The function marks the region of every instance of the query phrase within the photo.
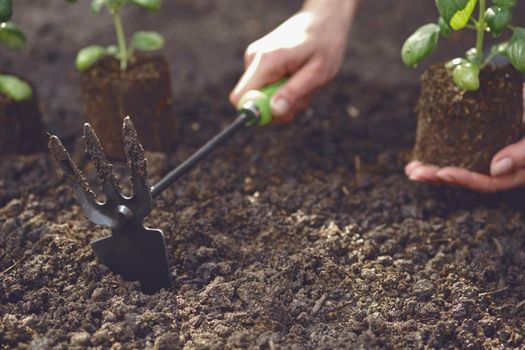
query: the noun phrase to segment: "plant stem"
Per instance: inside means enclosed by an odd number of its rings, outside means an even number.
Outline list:
[[[126,71],[128,63],[128,57],[126,40],[121,19],[117,11],[111,13],[117,37],[117,40],[119,51],[120,67],[121,71]]]
[[[484,37],[486,26],[485,16],[486,6],[486,0],[479,0],[479,19],[476,25],[477,29],[476,48],[477,53],[478,61],[481,65],[483,55],[483,51]]]

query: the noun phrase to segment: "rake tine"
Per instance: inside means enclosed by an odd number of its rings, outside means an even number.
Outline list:
[[[129,116],[124,119],[122,132],[124,148],[127,160],[127,164],[131,171],[131,182],[133,186],[133,198],[137,200],[148,213],[151,206],[151,200],[150,189],[147,178],[148,174],[147,169],[147,163],[142,145],[141,145],[136,131]]]
[[[99,210],[100,206],[96,200],[95,195],[84,177],[71,158],[69,154],[61,142],[59,138],[54,135],[50,135],[49,140],[48,147],[50,151],[54,156],[71,184],[82,208],[91,222],[109,226],[116,224],[117,223]]]
[[[98,179],[101,184],[102,188],[106,195],[109,202],[110,202],[116,198],[121,198],[119,185],[116,177],[113,172],[113,165],[109,163],[100,142],[93,129],[89,123],[84,123],[84,133],[83,138],[85,149],[90,158],[93,162],[96,169]]]

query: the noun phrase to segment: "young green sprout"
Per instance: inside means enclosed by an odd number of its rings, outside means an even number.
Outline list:
[[[93,14],[99,14],[105,7],[112,17],[117,39],[117,46],[113,45],[106,47],[98,45],[94,45],[81,49],[78,53],[76,60],[76,66],[78,70],[83,71],[88,69],[99,60],[106,56],[112,56],[120,61],[120,69],[125,72],[129,62],[133,57],[135,50],[147,52],[155,51],[164,47],[164,39],[159,33],[151,31],[138,31],[133,34],[129,46],[127,43],[120,15],[120,11],[125,5],[130,4],[136,5],[151,11],[155,11],[160,8],[162,0],[92,0],[90,8]],[[67,0],[68,2],[73,3],[78,0]]]
[[[518,70],[525,73],[525,28],[511,25],[512,16],[517,0],[492,0],[489,7],[488,0],[435,0],[440,16],[437,24],[433,23],[427,24],[417,29],[405,42],[402,49],[402,59],[407,66],[415,67],[434,50],[437,45],[439,36],[448,37],[452,30],[471,29],[476,31],[476,46],[467,51],[464,58],[456,58],[447,63],[446,67],[453,70],[453,81],[462,90],[476,91],[479,87],[479,72],[484,67],[497,55],[502,55],[507,57],[512,65]],[[509,41],[494,45],[488,53],[484,55],[484,45],[485,33],[489,32],[495,37],[499,37],[507,28],[513,32]],[[478,9],[476,18],[476,8]]]
[[[0,43],[10,49],[15,50],[21,49],[24,45],[26,41],[25,35],[14,23],[10,22],[13,13],[11,0],[0,0]],[[32,98],[32,90],[29,84],[15,76],[12,75],[0,74],[0,94],[1,94],[17,102],[20,102],[28,100]]]

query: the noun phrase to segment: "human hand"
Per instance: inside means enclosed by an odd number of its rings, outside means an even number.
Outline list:
[[[235,107],[246,92],[252,89],[259,89],[280,79],[285,76],[291,76],[286,84],[277,91],[270,102],[275,123],[285,123],[291,121],[296,113],[306,108],[314,91],[332,79],[340,69],[345,51],[348,32],[357,4],[357,0],[307,0],[300,11],[267,35],[249,45],[244,55],[245,72],[230,95],[230,101]]]
[[[449,184],[464,187],[476,191],[490,193],[525,186],[525,137],[520,141],[506,147],[497,153],[491,161],[490,176],[456,167],[447,167],[441,168],[431,165],[426,165],[421,162],[416,160],[409,163],[405,168],[405,173],[410,179],[414,181]],[[525,85],[524,87],[524,105],[525,103]],[[524,124],[525,122],[525,105],[524,107]]]

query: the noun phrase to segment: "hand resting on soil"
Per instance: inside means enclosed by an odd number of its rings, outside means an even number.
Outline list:
[[[425,164],[417,160],[410,162],[405,168],[406,174],[412,181],[439,183],[461,186],[479,192],[495,192],[525,186],[525,137],[520,141],[506,147],[497,153],[493,158],[491,164],[491,176],[469,171],[463,168],[451,167],[440,168],[436,166]],[[525,103],[525,84],[524,86],[524,105]],[[525,122],[525,105],[524,107],[524,124]]]

